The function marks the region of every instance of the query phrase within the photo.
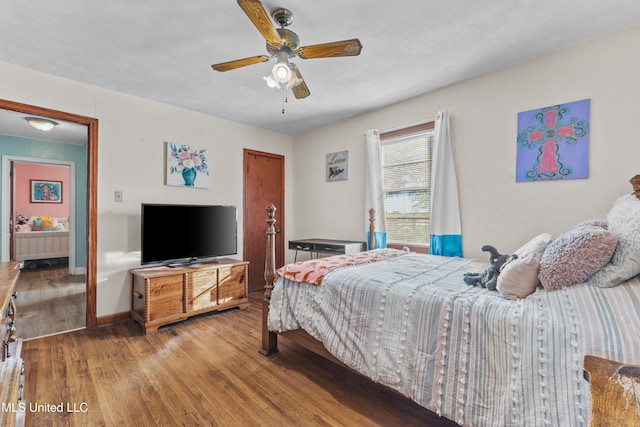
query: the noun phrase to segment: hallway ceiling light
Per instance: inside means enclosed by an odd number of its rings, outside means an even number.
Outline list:
[[[31,127],[40,131],[49,131],[59,124],[54,121],[48,119],[33,117],[26,117],[25,119]]]

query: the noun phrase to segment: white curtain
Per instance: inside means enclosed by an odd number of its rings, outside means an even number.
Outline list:
[[[367,249],[385,248],[387,244],[386,222],[385,218],[383,185],[381,161],[381,147],[380,134],[378,130],[366,130],[367,173],[365,202]],[[375,211],[375,228],[374,232],[375,244],[374,248],[369,248],[369,210],[373,208]]]
[[[446,109],[438,112],[435,123],[434,133],[435,137],[432,158],[432,170],[431,183],[432,187],[431,198],[431,224],[430,249],[429,253],[437,255],[450,256],[462,256],[461,227],[456,176],[451,147],[449,120],[449,114]]]

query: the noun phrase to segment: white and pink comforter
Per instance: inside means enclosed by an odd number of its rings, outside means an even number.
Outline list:
[[[637,278],[613,288],[599,288],[582,284],[550,292],[540,289],[525,299],[513,301],[504,299],[497,293],[464,284],[461,277],[465,271],[478,271],[478,261],[407,253],[397,257],[376,262],[336,269],[326,274],[318,287],[279,277],[272,293],[269,314],[269,329],[278,332],[302,328],[322,342],[333,355],[358,372],[397,391],[436,413],[465,426],[573,426],[588,425],[590,389],[583,377],[583,358],[587,353],[627,363],[640,364],[640,282]]]

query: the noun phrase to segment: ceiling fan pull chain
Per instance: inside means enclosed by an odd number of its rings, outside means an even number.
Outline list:
[[[286,88],[287,87],[283,88],[282,109],[282,114],[285,114],[285,103],[289,102],[288,101],[286,94]]]

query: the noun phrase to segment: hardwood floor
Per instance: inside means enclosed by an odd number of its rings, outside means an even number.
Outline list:
[[[79,329],[86,326],[86,280],[84,275],[68,275],[68,268],[52,268],[31,271],[27,270],[21,271],[16,287],[17,295],[16,304],[19,321],[19,327],[16,333],[17,338],[31,339],[57,333]]]
[[[144,336],[139,325],[129,321],[94,329],[88,329],[27,341],[23,347],[26,377],[25,397],[27,426],[122,426],[126,425],[159,426],[456,426],[412,402],[285,340],[280,339],[280,352],[268,358],[259,354],[262,291],[250,293],[250,307],[245,310],[234,309],[195,317]],[[63,412],[47,410],[47,405],[62,405]]]

